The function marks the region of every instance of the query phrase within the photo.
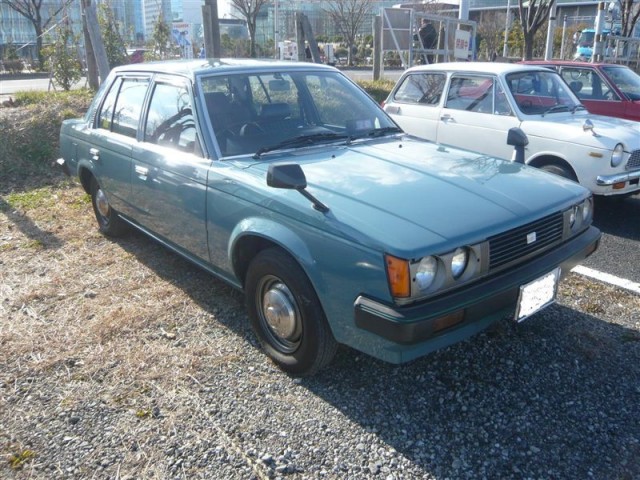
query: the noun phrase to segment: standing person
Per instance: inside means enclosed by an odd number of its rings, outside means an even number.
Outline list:
[[[423,49],[434,49],[437,44],[437,33],[432,23],[425,18],[423,18],[421,22],[421,26],[418,33]],[[434,54],[427,54],[426,59],[428,64],[434,63]]]

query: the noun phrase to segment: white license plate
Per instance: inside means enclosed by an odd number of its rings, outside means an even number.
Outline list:
[[[554,302],[556,297],[558,282],[560,275],[560,268],[556,268],[555,270],[525,285],[521,286],[519,296],[515,317],[516,322],[520,322],[547,306]]]

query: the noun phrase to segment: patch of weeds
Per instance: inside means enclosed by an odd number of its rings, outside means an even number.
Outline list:
[[[137,410],[135,414],[137,418],[142,419],[151,417],[152,413],[151,410],[145,409],[139,409],[141,410]]]
[[[38,250],[46,248],[44,244],[41,240],[37,239],[33,239],[22,244],[21,247],[27,249],[33,249]]]
[[[29,191],[9,194],[6,198],[6,203],[14,209],[19,209],[32,210],[43,205],[53,197],[52,192],[48,189],[36,189]]]
[[[11,468],[15,470],[22,468],[24,464],[32,459],[36,456],[35,452],[28,449],[16,454],[12,454],[9,459],[9,463]]]
[[[76,196],[71,200],[66,203],[75,210],[82,210],[86,209],[87,205],[91,205],[91,196],[88,194],[83,194],[85,195]]]

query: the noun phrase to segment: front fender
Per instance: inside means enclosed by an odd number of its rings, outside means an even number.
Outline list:
[[[277,245],[287,252],[298,261],[298,262],[307,273],[314,268],[315,261],[305,241],[295,232],[290,228],[282,224],[266,218],[256,217],[244,218],[232,231],[229,239],[227,255],[237,278],[243,278],[243,269],[240,264],[237,253],[241,242],[249,236]]]

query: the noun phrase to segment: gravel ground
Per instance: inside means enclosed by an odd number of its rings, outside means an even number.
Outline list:
[[[518,326],[505,319],[488,332],[409,364],[394,367],[344,347],[329,368],[312,378],[296,379],[279,372],[261,352],[248,324],[241,295],[137,233],[115,242],[98,235],[86,196],[75,185],[47,188],[33,205],[0,196],[0,456],[0,478],[192,479],[314,478],[329,479],[632,479],[640,477],[640,297],[572,275],[563,283],[558,303]]]

